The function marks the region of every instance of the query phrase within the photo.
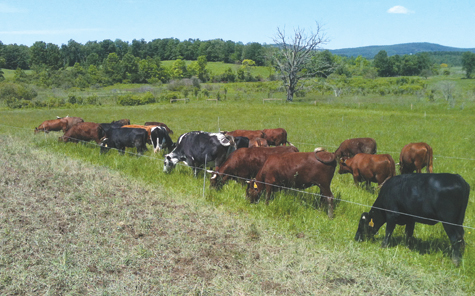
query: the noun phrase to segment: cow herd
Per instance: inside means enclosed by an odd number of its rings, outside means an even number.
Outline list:
[[[409,143],[402,149],[397,165],[390,154],[376,154],[377,148],[376,141],[371,138],[356,138],[343,141],[334,153],[318,148],[311,152],[301,152],[287,140],[287,133],[284,128],[257,130],[238,130],[213,133],[194,131],[182,134],[175,144],[169,135],[174,133],[166,124],[158,122],[147,122],[143,125],[130,125],[130,121],[126,119],[105,123],[84,122],[80,117],[67,117],[44,121],[34,132],[64,131],[64,135],[58,139],[65,142],[94,141],[100,146],[101,155],[114,147],[123,155],[126,147],[136,148],[139,155],[148,150],[146,144],[152,145],[155,153],[161,150],[168,152],[164,157],[164,172],[170,173],[178,163],[182,162],[193,169],[195,176],[200,168],[210,168],[210,186],[219,191],[228,180],[235,180],[246,186],[246,196],[251,203],[257,203],[264,191],[266,205],[271,200],[273,191],[284,189],[303,189],[315,186],[320,188],[321,204],[327,207],[328,218],[333,218],[334,206],[334,197],[330,187],[337,165],[340,174],[351,173],[357,186],[363,181],[368,189],[371,182],[377,183],[380,189],[379,194],[370,211],[361,215],[355,240],[360,241],[371,237],[386,223],[386,234],[381,246],[387,246],[395,225],[406,225],[406,237],[409,242],[412,238],[415,222],[433,225],[441,221],[452,245],[454,263],[458,266],[465,246],[463,224],[470,188],[461,176],[452,174],[433,174],[433,149],[426,143]],[[425,166],[428,174],[412,174],[414,171],[420,173]],[[401,175],[395,176],[398,164]]]

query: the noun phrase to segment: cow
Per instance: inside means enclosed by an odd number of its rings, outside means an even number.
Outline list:
[[[266,134],[261,130],[235,130],[233,131],[223,131],[222,133],[226,135],[231,135],[229,136],[237,137],[241,136],[242,137],[246,137],[250,139],[259,138],[266,138]]]
[[[101,147],[100,154],[106,153],[112,148],[117,149],[122,156],[125,152],[125,148],[128,147],[132,148],[135,147],[139,155],[142,155],[144,151],[147,151],[146,143],[148,136],[148,134],[146,130],[139,128],[115,128],[108,131],[106,135],[101,141]]]
[[[334,206],[333,199],[334,197],[330,187],[337,163],[333,153],[322,151],[316,152],[299,152],[274,155],[269,156],[263,166],[259,171],[255,179],[249,182],[247,188],[246,193],[251,202],[257,202],[264,189],[266,190],[266,204],[268,204],[272,193],[281,187],[303,189],[316,185],[320,188],[321,199],[322,205],[325,200],[328,206],[328,217],[333,219],[333,210]],[[326,159],[325,163],[317,159],[316,154],[326,154],[320,159]]]
[[[355,184],[358,186],[360,182],[366,182],[366,188],[369,189],[371,182],[375,182],[380,186],[388,179],[396,175],[395,167],[395,163],[390,154],[375,154],[359,153],[351,158],[344,158],[340,159],[340,165],[339,174],[352,173]]]
[[[34,133],[36,134],[41,131],[45,131],[43,132],[48,133],[51,131],[61,131],[65,132],[67,130],[68,124],[67,120],[63,119],[55,119],[53,120],[46,120],[36,128],[35,127]]]
[[[172,135],[173,133],[173,132],[166,124],[159,122],[145,122],[144,125],[147,126],[161,126],[165,127],[168,133],[168,134]]]
[[[426,167],[427,173],[433,173],[433,152],[431,147],[427,144],[423,142],[417,143],[410,143],[404,146],[401,152],[399,160],[399,166],[401,174],[414,173],[414,169],[417,173],[421,173],[422,168]]]
[[[267,140],[264,138],[254,138],[249,140],[249,144],[248,147],[269,147]]]
[[[265,134],[268,145],[276,146],[290,144],[287,140],[287,133],[285,129],[283,128],[277,128],[275,129],[264,129],[263,131]]]
[[[377,146],[375,140],[371,138],[355,138],[351,139],[348,139],[342,142],[335,152],[335,156],[338,158],[342,158],[345,157],[350,158],[354,156],[359,153],[376,154],[377,150]]]
[[[109,132],[112,129],[117,129],[122,127],[124,125],[120,123],[100,123],[101,128],[103,129],[105,133]]]
[[[154,153],[163,149],[167,149],[168,152],[170,152],[174,149],[175,145],[169,135],[166,128],[162,126],[154,126],[151,128],[151,132],[150,136],[152,144],[154,148]]]
[[[250,142],[249,138],[245,137],[235,137],[234,140],[236,145],[236,149],[245,148],[251,147],[250,146]]]
[[[113,121],[112,120],[111,124],[129,125],[130,125],[130,119],[119,119],[121,120]]]
[[[254,178],[262,167],[267,159],[270,155],[287,153],[292,152],[300,152],[295,146],[280,146],[278,147],[255,147],[239,149],[233,152],[219,168],[216,172],[212,172],[213,174],[210,180],[210,186],[218,189],[230,179],[235,179],[238,181],[245,181],[243,180]]]
[[[458,266],[464,251],[464,234],[463,223],[471,186],[458,174],[441,173],[439,174],[407,174],[395,176],[387,181],[382,187],[377,198],[369,212],[365,212],[361,215],[355,237],[356,242],[368,238],[372,239],[383,224],[387,223],[385,236],[382,242],[382,247],[387,247],[396,224],[401,225],[406,225],[405,230],[406,240],[410,242],[412,238],[416,222],[431,225],[441,222],[451,243],[452,249],[452,261]]]
[[[82,118],[78,117],[69,117],[69,115],[65,117],[61,117],[57,116],[57,119],[63,119],[67,121],[67,124],[66,131],[70,129],[73,126],[78,123],[84,122],[84,120]]]
[[[80,141],[86,142],[95,141],[98,145],[102,139],[105,135],[104,131],[99,124],[91,122],[81,122],[73,126],[61,137],[59,137],[59,141],[76,143]]]
[[[165,155],[164,166],[163,171],[169,173],[175,167],[178,162],[183,161],[187,165],[193,168],[194,174],[196,176],[199,167],[206,165],[210,167],[214,166],[219,167],[225,160],[228,153],[228,149],[235,149],[234,138],[220,133],[211,133],[200,131],[191,131],[180,136],[173,151]]]
[[[136,124],[132,125],[124,125],[120,127],[123,128],[141,128],[147,131],[148,135],[147,142],[148,144],[152,144],[151,135],[151,131],[154,126],[134,125]]]

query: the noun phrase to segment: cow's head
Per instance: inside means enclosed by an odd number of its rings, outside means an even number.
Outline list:
[[[262,191],[263,184],[258,182],[254,179],[252,179],[254,180],[246,181],[248,185],[247,184],[246,195],[247,197],[251,203],[257,203],[258,200]]]
[[[109,138],[105,137],[103,137],[100,142],[100,151],[101,155],[103,153],[107,153],[110,149],[110,147]]]
[[[163,171],[166,173],[167,173],[171,172],[174,169],[176,165],[180,160],[180,158],[176,155],[174,153],[170,153],[166,155],[165,156]]]
[[[373,239],[375,232],[376,234],[375,227],[375,223],[374,219],[370,213],[366,212],[364,212],[361,216],[360,220],[359,221],[358,228],[354,239],[357,241],[363,241],[367,239]]]
[[[350,166],[346,163],[348,159],[349,158],[344,157],[339,160],[339,169],[338,173],[341,174],[352,173],[352,170]]]
[[[216,172],[215,171],[207,170],[207,172],[211,174],[210,181],[210,187],[213,188],[219,189],[221,184],[220,179],[221,181],[221,176]]]

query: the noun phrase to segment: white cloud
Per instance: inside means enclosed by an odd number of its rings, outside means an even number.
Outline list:
[[[26,10],[20,9],[9,5],[4,3],[0,3],[0,13],[22,13],[26,12]]]
[[[397,14],[407,14],[414,13],[414,11],[408,10],[407,8],[398,5],[391,8],[387,11],[388,13]]]

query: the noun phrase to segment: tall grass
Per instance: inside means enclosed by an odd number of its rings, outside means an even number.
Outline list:
[[[115,150],[100,156],[98,148],[91,144],[87,145],[64,144],[57,141],[58,133],[33,135],[33,128],[44,120],[66,115],[83,117],[86,121],[107,122],[122,118],[129,118],[131,122],[141,124],[147,121],[163,121],[174,131],[173,140],[183,133],[194,130],[214,132],[221,130],[274,128],[282,127],[287,130],[289,140],[302,151],[312,151],[316,147],[324,147],[333,152],[344,139],[358,137],[374,137],[378,144],[378,153],[388,153],[397,161],[401,148],[409,142],[424,141],[434,148],[434,172],[459,173],[475,189],[473,146],[475,136],[472,131],[473,114],[465,109],[417,109],[403,108],[392,110],[378,109],[377,105],[367,109],[330,105],[310,105],[305,103],[283,104],[267,104],[248,102],[228,102],[218,105],[192,101],[188,104],[160,104],[136,107],[112,107],[92,109],[60,110],[37,110],[0,112],[0,133],[14,134],[23,139],[26,145],[34,145],[49,152],[78,159],[97,166],[106,167],[150,185],[162,188],[173,194],[188,196],[229,213],[238,213],[256,220],[256,228],[269,222],[286,234],[302,235],[311,240],[317,248],[324,250],[341,250],[342,254],[353,253],[346,257],[348,268],[376,265],[377,271],[399,282],[409,281],[416,291],[425,291],[414,288],[419,285],[437,293],[444,293],[444,285],[456,286],[468,293],[475,289],[475,229],[475,205],[473,189],[471,194],[464,223],[467,227],[465,237],[467,244],[461,267],[456,269],[450,261],[450,243],[440,223],[434,226],[417,224],[414,233],[417,243],[412,249],[404,244],[404,227],[397,227],[394,234],[394,244],[389,248],[381,250],[380,245],[384,233],[382,229],[374,242],[355,243],[353,239],[360,214],[368,210],[376,198],[377,190],[366,191],[355,186],[350,176],[335,174],[331,188],[337,200],[334,220],[329,220],[325,212],[318,207],[318,188],[307,189],[310,194],[287,192],[278,193],[268,206],[262,203],[252,205],[247,202],[243,188],[232,181],[219,191],[208,189],[207,182],[203,193],[203,174],[195,178],[189,168],[180,166],[170,174],[162,173],[163,157],[148,151],[143,158],[130,155],[120,156]],[[420,278],[407,279],[407,274],[418,273],[448,279],[443,282],[429,282]],[[436,286],[433,290],[429,288],[432,284]]]

